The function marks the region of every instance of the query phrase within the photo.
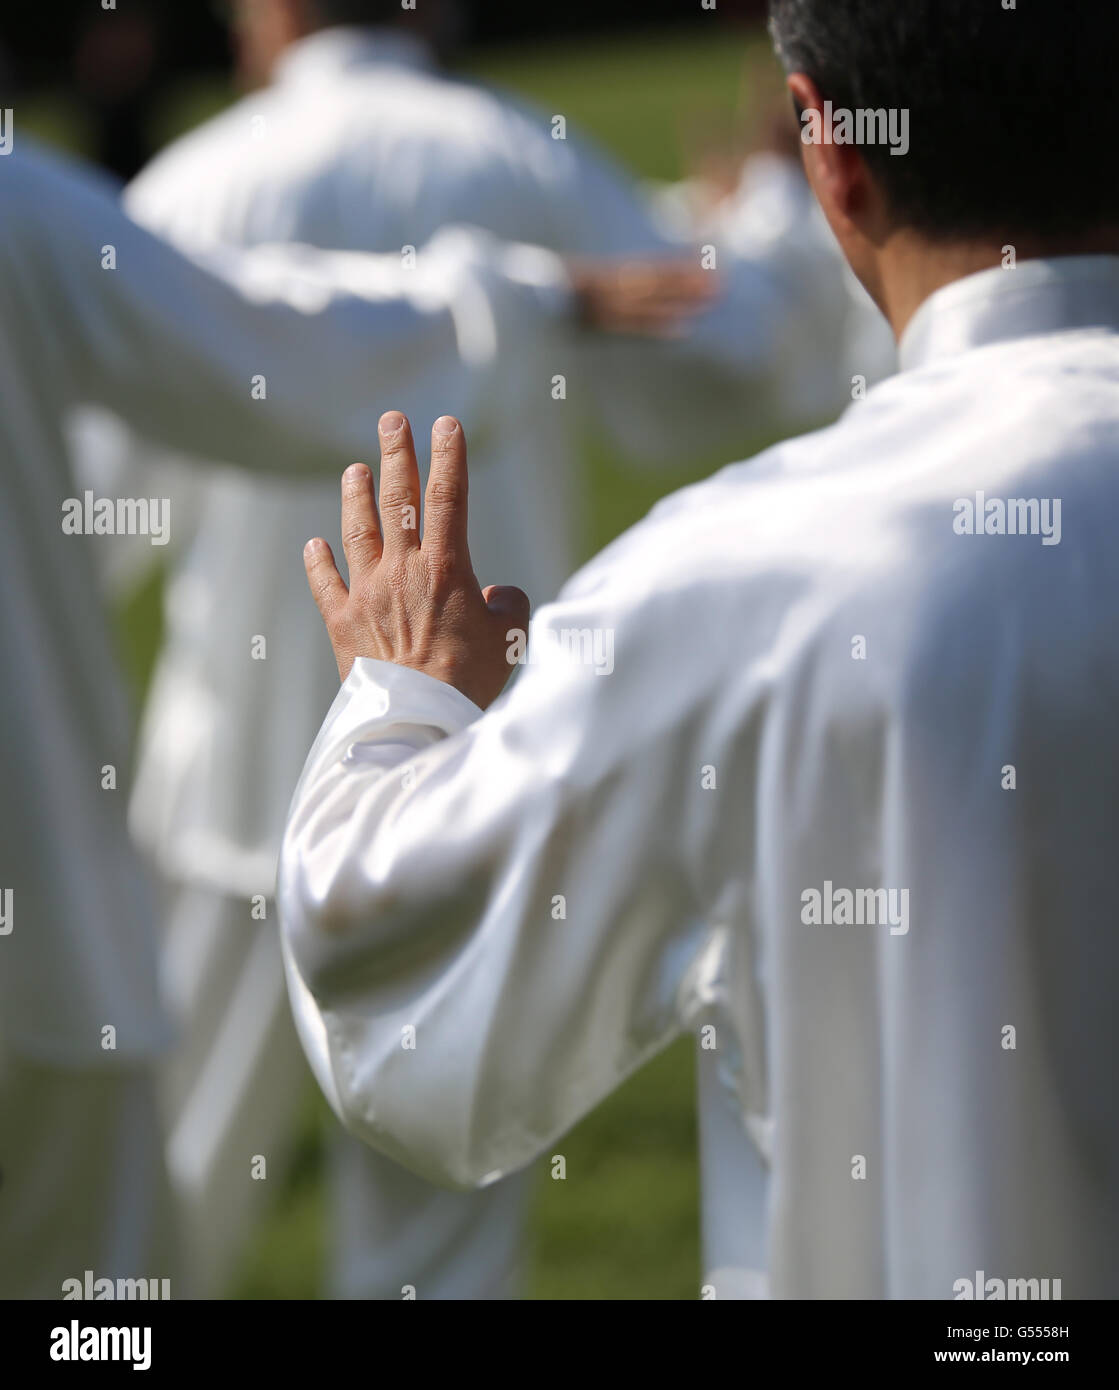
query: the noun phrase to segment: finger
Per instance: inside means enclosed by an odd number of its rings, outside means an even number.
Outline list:
[[[656,335],[662,332],[683,331],[694,317],[708,307],[711,298],[708,293],[702,296],[682,297],[676,296],[623,303],[614,317],[608,320],[605,326],[613,331]]]
[[[583,267],[579,283],[583,289],[585,318],[594,326],[606,332],[655,336],[682,330],[687,321],[708,307],[718,291],[718,280],[713,272],[678,261],[630,261],[609,270]]]
[[[709,308],[719,295],[721,288],[720,282],[713,272],[701,272],[704,278],[685,285],[674,286],[671,291],[662,297],[662,302],[670,311],[682,314],[687,313],[697,313]]]
[[[623,285],[629,292],[629,297],[632,303],[675,310],[708,304],[718,291],[718,278],[715,272],[691,266],[661,266],[637,272],[628,286]]]
[[[710,293],[711,282],[716,278],[714,272],[685,262],[646,262],[635,261],[625,263],[619,268],[618,285],[634,298],[664,299],[704,297]]]
[[[419,511],[420,491],[419,474],[411,431],[407,419],[397,411],[391,411],[380,417],[379,430],[381,445],[380,516],[384,555],[399,555],[419,547]]]
[[[638,313],[629,310],[603,318],[598,325],[601,332],[626,336],[659,338],[686,335],[691,314],[683,315]]]
[[[346,601],[348,590],[337,569],[331,549],[327,542],[319,537],[308,541],[304,549],[304,564],[311,593],[323,619],[329,626],[334,612]]]
[[[709,296],[718,288],[720,276],[716,270],[688,264],[671,267],[664,288],[671,294],[702,297]]]
[[[441,551],[462,563],[469,563],[467,538],[468,478],[465,435],[462,426],[453,416],[442,416],[433,424],[431,442],[431,464],[425,498],[423,547],[425,551]]]
[[[342,475],[341,535],[351,583],[357,575],[380,559],[383,547],[381,532],[374,497],[374,486],[372,472],[366,465],[358,463],[351,466]]]

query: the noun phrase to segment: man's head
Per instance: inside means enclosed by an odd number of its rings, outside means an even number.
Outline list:
[[[399,25],[422,37],[435,40],[447,26],[454,7],[452,0],[425,0],[413,10],[405,10],[399,0],[236,0],[234,24],[238,48],[238,66],[243,77],[251,84],[267,82],[280,55],[289,45],[317,30],[334,26],[382,27]]]
[[[1020,257],[1093,249],[1119,226],[1119,182],[1111,175],[1110,138],[1102,133],[1119,45],[1119,6],[1112,0],[1073,5],[1061,0],[864,0],[770,0],[771,31],[802,118],[806,172],[854,270],[882,304],[880,256],[900,238],[910,250],[921,245],[938,258],[966,262],[1012,244]],[[847,131],[874,140],[876,131],[906,132],[904,142],[849,144],[836,123],[850,112]],[[893,126],[868,118],[869,111],[893,115]],[[822,127],[825,141],[809,143]]]

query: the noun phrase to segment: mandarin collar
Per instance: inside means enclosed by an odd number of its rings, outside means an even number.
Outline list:
[[[1063,331],[1096,327],[1119,330],[1119,256],[1096,255],[1027,260],[1012,269],[995,268],[970,275],[941,288],[926,299],[905,329],[898,348],[902,372],[991,343]]]
[[[289,45],[276,65],[275,80],[281,83],[328,80],[340,71],[365,66],[388,66],[424,71],[435,68],[434,54],[428,45],[418,38],[392,28],[333,26],[313,33]]]

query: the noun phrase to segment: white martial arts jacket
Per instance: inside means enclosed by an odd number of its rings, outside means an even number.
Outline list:
[[[225,456],[255,470],[337,476],[376,439],[378,383],[396,400],[427,401],[435,380],[456,408],[483,418],[506,334],[518,341],[558,307],[557,289],[532,253],[497,246],[478,233],[454,233],[425,255],[422,271],[405,275],[396,260],[283,249],[223,254],[205,272],[129,221],[99,182],[44,155],[19,149],[0,161],[0,645],[6,664],[0,695],[4,748],[0,804],[0,1039],[28,1054],[63,1064],[129,1058],[151,1051],[164,1033],[155,991],[153,910],[129,846],[124,817],[131,729],[93,574],[97,548],[150,538],[105,534],[118,520],[141,530],[139,507],[121,513],[117,502],[164,496],[142,478],[136,494],[111,493],[94,523],[95,503],[73,478],[61,428],[66,410],[81,400],[106,405],[164,444]],[[253,630],[235,635],[250,667]],[[201,620],[184,591],[182,621]],[[268,523],[250,512],[242,518],[247,529]]]
[[[289,241],[406,256],[449,223],[475,223],[499,236],[575,254],[681,253],[657,231],[650,209],[630,181],[570,132],[556,140],[549,122],[482,88],[441,76],[422,43],[391,31],[333,28],[291,46],[271,86],[242,100],[162,153],[128,188],[129,213],[190,252],[221,245]],[[836,250],[818,231],[811,194],[797,170],[771,160],[759,164],[745,203],[759,210],[711,243],[725,296],[686,341],[667,345],[528,329],[509,341],[486,408],[490,426],[465,414],[472,459],[471,552],[483,580],[520,585],[538,603],[552,598],[573,570],[582,467],[576,441],[587,415],[639,457],[678,462],[683,450],[727,452],[778,424],[786,431],[834,417],[847,394],[839,348],[846,303]],[[285,810],[308,743],[333,697],[337,674],[303,578],[300,551],[310,534],[338,539],[337,483],[269,485],[188,461],[167,473],[183,522],[166,590],[165,640],[145,710],[132,819],[135,834],[167,877],[242,896],[272,891]],[[420,440],[451,399],[436,379],[410,415]],[[241,660],[245,632],[285,634],[262,665]],[[379,408],[405,407],[387,384],[371,386]]]
[[[359,659],[322,727],[293,802],[281,860],[280,905],[293,1001],[307,1053],[336,1112],[363,1139],[438,1181],[480,1185],[563,1145],[559,1136],[651,1055],[696,1021],[710,1020],[747,1129],[770,1171],[753,1214],[727,1202],[727,1217],[762,1230],[770,1292],[778,1296],[953,1298],[977,1278],[1062,1280],[1063,1297],[1119,1294],[1115,848],[1119,841],[1119,646],[1114,618],[1119,567],[1119,258],[1035,261],[966,278],[932,295],[907,328],[900,375],[874,389],[832,428],[789,442],[671,498],[578,574],[533,623],[534,661],[484,716],[452,687],[405,668]]]

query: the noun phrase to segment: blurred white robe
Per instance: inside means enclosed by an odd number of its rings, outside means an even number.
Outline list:
[[[66,451],[62,424],[67,409],[86,399],[110,407],[165,444],[224,455],[251,469],[334,476],[376,437],[377,410],[368,386],[382,378],[400,401],[429,397],[432,373],[449,407],[485,416],[474,400],[496,367],[504,332],[523,315],[541,324],[564,297],[546,265],[542,279],[507,271],[509,251],[474,233],[451,234],[414,275],[402,272],[397,261],[284,249],[215,255],[204,270],[128,220],[101,181],[20,142],[0,163],[0,376],[4,405],[0,420],[0,645],[9,663],[0,691],[0,722],[6,731],[4,773],[0,783],[0,873],[5,929],[0,935],[0,1083],[5,1089],[0,1165],[7,1168],[0,1217],[33,1228],[35,1215],[70,1211],[50,1183],[40,1188],[41,1208],[32,1203],[26,1185],[43,1179],[42,1163],[3,1164],[16,1124],[7,1100],[33,1091],[28,1071],[142,1068],[166,1043],[168,1030],[157,992],[153,897],[128,840],[125,813],[131,723],[95,581],[96,549],[147,538],[64,533],[66,501],[85,502]],[[78,1212],[99,1143],[128,1142],[106,1106],[104,1134],[84,1133],[89,1155],[73,1155],[66,1199]],[[255,399],[250,386],[258,373],[267,381],[267,399]],[[475,335],[480,304],[492,331],[479,342]],[[148,479],[134,496],[161,496]]]
[[[280,863],[279,899],[292,996],[307,1054],[335,1110],[360,1138],[439,1182],[484,1186],[535,1158],[637,1067],[697,1020],[717,1018],[717,1056],[736,1082],[741,1120],[769,1174],[743,1173],[742,1200],[721,1213],[765,1262],[725,1284],[784,1297],[953,1299],[963,1278],[1061,1279],[1064,1298],[1119,1294],[1119,1106],[1113,1076],[1119,1031],[1113,861],[1119,837],[1119,654],[1113,610],[1119,586],[1119,258],[1034,261],[965,278],[931,296],[901,342],[902,369],[828,429],[785,444],[670,498],[578,575],[533,624],[537,660],[484,716],[454,688],[402,667],[359,659],[318,735],[293,803]],[[1060,534],[965,534],[966,503],[977,497],[1062,502]],[[862,901],[860,925],[812,918],[812,896],[885,890],[895,897]],[[594,634],[614,633],[613,671],[584,659]]]
[[[336,669],[298,562],[302,543],[313,533],[338,538],[337,483],[260,483],[219,468],[164,459],[166,484],[184,518],[165,592],[166,634],[145,713],[132,817],[134,831],[171,887],[166,976],[188,1039],[170,1079],[179,1121],[171,1140],[172,1173],[198,1210],[206,1281],[219,1282],[247,1225],[243,1199],[221,1197],[246,1131],[274,1149],[293,1113],[280,961],[265,948],[271,921],[253,927],[249,899],[271,894],[284,817],[306,748],[337,690]],[[694,244],[661,235],[648,204],[626,176],[581,140],[503,96],[440,74],[422,43],[393,31],[331,28],[291,45],[270,88],[247,96],[164,151],[127,189],[131,215],[189,251],[289,240],[408,256],[448,223],[465,223],[573,255],[700,254]],[[774,427],[793,429],[834,416],[848,393],[841,354],[848,308],[841,264],[799,170],[774,159],[758,162],[728,225],[713,232],[708,250],[723,284],[723,297],[683,341],[665,344],[526,331],[509,344],[483,419],[463,415],[472,446],[471,552],[484,581],[519,584],[538,602],[553,597],[576,564],[574,537],[581,502],[578,439],[589,418],[642,463],[734,446]],[[421,1294],[508,1292],[512,1281],[493,1274],[496,1194],[478,1203],[475,1239],[464,1239],[465,1202],[439,1198],[375,1157],[365,1158],[370,1180],[416,1210],[417,1254],[384,1233],[385,1195],[357,1191],[358,1161],[339,1157],[337,1293],[399,1297],[399,1269],[417,1268]],[[410,417],[419,436],[452,405],[444,384],[435,379]],[[447,1222],[442,1278],[427,1253],[435,1207]],[[283,634],[260,665],[245,659],[246,633]],[[218,1033],[222,1007],[237,999],[238,1023]],[[381,409],[403,405],[391,390],[371,387]],[[137,471],[151,473],[151,450],[139,450]],[[372,1217],[361,1253],[361,1213]]]

